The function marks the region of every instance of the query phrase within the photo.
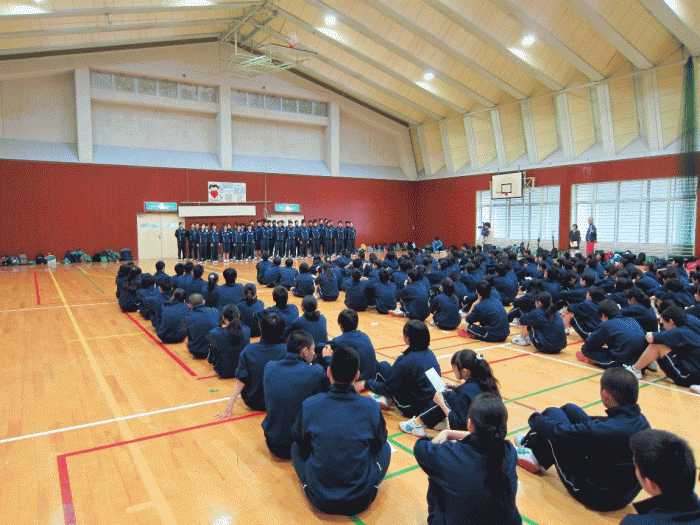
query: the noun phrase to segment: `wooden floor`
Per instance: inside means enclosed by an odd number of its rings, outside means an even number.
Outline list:
[[[395,409],[385,414],[391,441],[399,451],[392,455],[388,474],[372,507],[357,517],[325,516],[308,505],[290,463],[273,459],[266,448],[260,424],[263,416],[238,403],[231,421],[219,422],[213,416],[224,408],[234,380],[219,380],[206,361],[192,359],[184,344],[160,346],[149,323],[136,314],[123,314],[116,305],[114,279],[117,263],[61,265],[51,271],[45,266],[0,269],[0,329],[2,333],[0,428],[0,524],[141,524],[332,523],[403,524],[426,523],[427,476],[418,468],[411,452],[415,438],[399,432],[400,415]],[[525,427],[530,412],[569,402],[581,403],[591,415],[604,413],[599,398],[599,369],[577,362],[574,354],[580,347],[578,336],[570,336],[570,346],[558,356],[533,355],[531,347],[473,342],[433,327],[431,347],[447,372],[452,353],[466,347],[477,349],[492,363],[508,407],[510,436]],[[528,524],[617,524],[631,508],[609,514],[590,511],[570,498],[552,468],[543,478],[519,470],[518,506]],[[653,427],[666,429],[688,438],[696,453],[700,450],[700,397],[663,379],[659,372],[646,375],[639,401]],[[360,329],[371,336],[379,358],[393,361],[404,348],[401,333],[404,320],[369,312],[360,314]],[[337,314],[344,306],[341,300],[319,306],[328,319],[329,335],[338,335]],[[237,263],[239,283],[255,280],[254,263]],[[270,305],[271,291],[263,288],[258,296]],[[144,271],[154,271],[154,261],[145,261]],[[223,264],[206,268],[222,271]]]

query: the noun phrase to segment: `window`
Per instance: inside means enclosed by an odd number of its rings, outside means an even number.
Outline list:
[[[531,244],[530,248],[534,250],[537,246],[538,238],[541,245],[549,249],[549,241],[558,242],[560,189],[557,185],[547,187],[523,188],[523,198],[500,199],[492,200],[490,191],[477,192],[477,219],[479,226],[484,222],[491,222],[491,236],[490,243],[499,246],[509,246],[523,242]],[[477,242],[481,243],[481,238],[479,234],[480,228],[477,232]]]
[[[607,251],[628,250],[666,258],[677,255],[692,255],[695,235],[695,216],[697,192],[697,180],[688,178],[666,178],[650,180],[642,180],[572,185],[571,223],[577,223],[584,237],[589,217],[593,217],[597,230],[598,243],[596,247]]]

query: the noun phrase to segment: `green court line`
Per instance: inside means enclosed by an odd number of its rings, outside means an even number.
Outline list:
[[[399,448],[407,452],[413,456],[414,454],[412,450],[402,444],[397,442],[394,440],[390,438],[388,438],[388,442],[389,441],[394,445]]]
[[[93,282],[87,274],[83,269],[80,269],[80,271],[88,281],[92,283],[102,294],[106,294],[105,293],[94,281]]]
[[[389,439],[395,438],[404,434],[403,432],[401,432],[391,435],[389,435],[388,438]]]
[[[410,467],[408,467],[390,474],[387,474],[384,479],[388,479],[420,468],[420,466],[416,464]]]
[[[517,401],[543,393],[556,389],[560,388],[583,381],[590,379],[597,376],[602,375],[603,372],[600,372],[589,376],[574,380],[558,385],[550,387],[528,394],[508,400],[504,402],[505,404],[510,403]]]
[[[356,516],[349,516],[350,519],[357,525],[365,525],[365,523],[360,519]]]
[[[521,514],[521,518],[523,519],[523,522],[528,524],[529,525],[538,525],[537,523],[532,520]]]

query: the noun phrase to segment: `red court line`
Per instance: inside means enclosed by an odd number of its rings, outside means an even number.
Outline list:
[[[218,375],[209,375],[211,376],[198,377],[197,380],[201,380],[206,379],[218,377]]]
[[[160,341],[156,338],[135,319],[128,313],[124,314],[133,322],[156,343],[171,357],[187,372],[193,377],[197,377],[197,374],[192,370],[178,357],[172,352]]]
[[[584,340],[578,340],[580,341],[575,341],[567,344],[567,346],[575,345],[576,344],[580,344],[584,342]]]
[[[41,306],[41,304],[39,288],[37,273],[36,271],[33,272],[34,276],[35,286],[36,291],[37,303],[38,306]]]
[[[215,421],[190,427],[175,430],[111,444],[73,452],[57,456],[57,463],[64,515],[65,525],[76,525],[76,521],[74,505],[67,464],[68,457],[134,443],[207,427],[258,416],[265,414],[265,412],[257,412],[225,420]]]

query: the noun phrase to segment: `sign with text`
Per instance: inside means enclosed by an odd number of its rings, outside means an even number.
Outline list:
[[[208,184],[208,202],[222,202],[241,203],[246,202],[246,183],[214,182],[210,181]]]
[[[300,204],[281,204],[277,203],[279,204],[275,204],[275,212],[282,213],[298,213],[300,210]]]
[[[167,202],[145,202],[145,211],[177,211],[177,203]]]

